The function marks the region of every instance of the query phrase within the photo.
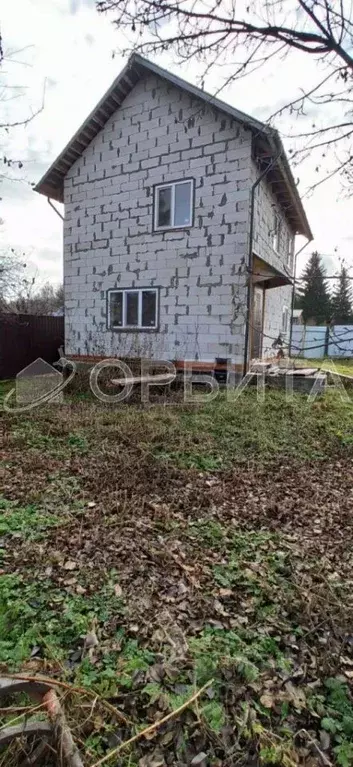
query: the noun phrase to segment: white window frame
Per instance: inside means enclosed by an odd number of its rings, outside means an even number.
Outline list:
[[[288,231],[287,238],[287,264],[290,269],[292,269],[293,263],[294,241],[294,236],[290,233]]]
[[[111,330],[120,331],[138,330],[142,331],[155,330],[158,328],[159,316],[159,288],[141,287],[143,288],[135,288],[113,289],[108,292],[108,308],[109,326]],[[154,293],[156,298],[155,324],[151,325],[142,325],[142,294],[147,292]],[[127,302],[126,295],[129,293],[136,293],[138,296],[138,325],[129,325],[126,323],[127,307]],[[111,320],[111,296],[119,293],[122,294],[122,325],[114,325]]]
[[[274,223],[272,235],[272,246],[274,251],[279,255],[280,245],[281,223],[281,219],[278,213],[274,212]]]
[[[172,229],[181,229],[190,228],[193,224],[194,200],[194,179],[190,178],[183,179],[180,179],[174,182],[161,183],[154,187],[154,231],[160,231]],[[190,184],[190,209],[189,224],[184,223],[177,225],[174,224],[175,216],[175,187],[182,184]],[[158,226],[159,200],[159,189],[171,188],[171,224]]]

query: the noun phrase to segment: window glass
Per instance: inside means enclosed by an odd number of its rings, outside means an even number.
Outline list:
[[[154,327],[156,324],[156,293],[151,291],[142,291],[142,326],[147,327]]]
[[[158,289],[149,289],[133,289],[113,291],[108,293],[109,301],[110,328],[134,328],[141,329],[156,328],[158,311]]]
[[[138,326],[138,292],[130,292],[126,291],[125,295],[126,305],[126,323],[125,323],[127,327],[132,326]]]
[[[274,217],[274,221],[273,240],[273,247],[276,252],[280,251],[279,250],[280,242],[280,226],[281,226],[279,217],[275,213]]]
[[[293,253],[293,238],[291,234],[288,234],[287,243],[287,262],[290,268],[292,268],[292,264],[293,258],[292,259]]]
[[[191,185],[190,181],[185,183],[179,183],[175,185],[175,200],[174,223],[175,226],[181,226],[191,224]]]
[[[171,218],[171,195],[172,191],[170,186],[158,189],[158,204],[157,225],[158,227],[167,226],[171,226],[172,221]]]
[[[110,319],[111,325],[117,327],[122,326],[123,322],[123,296],[121,292],[117,292],[115,293],[111,293],[110,298]]]

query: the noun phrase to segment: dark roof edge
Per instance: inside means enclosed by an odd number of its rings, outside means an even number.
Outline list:
[[[91,121],[95,116],[98,110],[103,107],[106,101],[114,92],[116,88],[124,77],[128,72],[131,66],[131,62],[132,56],[130,59],[100,100],[92,110],[61,152],[53,162],[39,181],[34,187],[34,191],[46,195],[47,193],[45,189],[47,179],[50,173],[55,170],[58,164],[62,161],[73,144],[78,140],[82,133],[87,128]],[[61,202],[63,200],[53,197]],[[71,163],[74,164],[75,160]],[[91,141],[94,137],[93,135]]]
[[[35,191],[62,203],[63,199],[62,190],[63,179],[70,168],[102,128],[104,124],[97,128],[96,120],[97,116],[102,111],[106,123],[111,114],[105,117],[106,112],[104,108],[109,100],[113,98],[121,85],[128,76],[134,66],[142,70],[147,70],[167,80],[177,87],[204,101],[208,104],[232,117],[237,121],[248,126],[266,139],[277,154],[281,150],[281,155],[278,161],[279,166],[299,219],[302,225],[300,233],[306,236],[309,240],[313,239],[309,224],[287,159],[282,142],[277,131],[206,92],[162,68],[134,52],[130,57],[127,63],[100,100],[34,188]],[[82,134],[88,131],[93,131],[91,138],[82,138]],[[76,144],[83,146],[81,151],[74,148]],[[57,177],[57,181],[53,186],[53,175]],[[117,102],[115,109],[120,108]],[[130,84],[131,90],[135,83]]]
[[[143,67],[147,68],[155,74],[168,80],[177,87],[187,91],[193,95],[219,110],[227,113],[234,117],[237,121],[248,125],[257,130],[270,133],[273,130],[261,122],[212,95],[204,91],[200,88],[190,83],[148,60],[138,54],[133,54],[130,59],[135,61]]]
[[[314,239],[307,217],[303,204],[294,179],[291,168],[286,155],[282,140],[277,130],[274,130],[269,142],[274,144],[275,152],[281,152],[277,162],[289,192],[292,198],[293,204],[296,208],[300,219],[302,223],[302,231],[299,233],[306,237],[310,242]]]

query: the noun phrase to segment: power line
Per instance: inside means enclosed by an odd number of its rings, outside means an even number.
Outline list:
[[[328,275],[330,276],[326,276],[323,278],[325,282],[325,280],[340,279],[341,275]],[[296,278],[296,283],[305,281],[306,278],[300,277],[302,278]],[[348,279],[353,280],[353,276],[351,276],[347,274],[346,277]]]

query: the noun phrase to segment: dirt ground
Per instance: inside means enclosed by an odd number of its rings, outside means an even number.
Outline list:
[[[84,400],[45,408],[27,418],[4,415],[2,422],[2,486],[0,528],[1,579],[0,656],[2,670],[47,675],[97,692],[96,709],[87,715],[85,696],[66,692],[65,703],[85,764],[93,766],[115,749],[107,764],[146,767],[197,765],[338,765],[348,767],[353,764],[353,600],[352,596],[353,484],[351,405],[328,398],[309,410],[299,395],[288,409],[277,391],[261,406],[250,393],[237,413],[229,402],[192,408],[183,406],[155,407],[145,412],[134,406],[116,412]],[[20,764],[19,745],[0,756],[0,764]],[[119,725],[104,707],[104,700],[116,707],[128,721]],[[187,703],[205,684],[207,689],[191,704],[159,726],[159,721]],[[151,724],[155,732],[128,745],[126,741]]]

